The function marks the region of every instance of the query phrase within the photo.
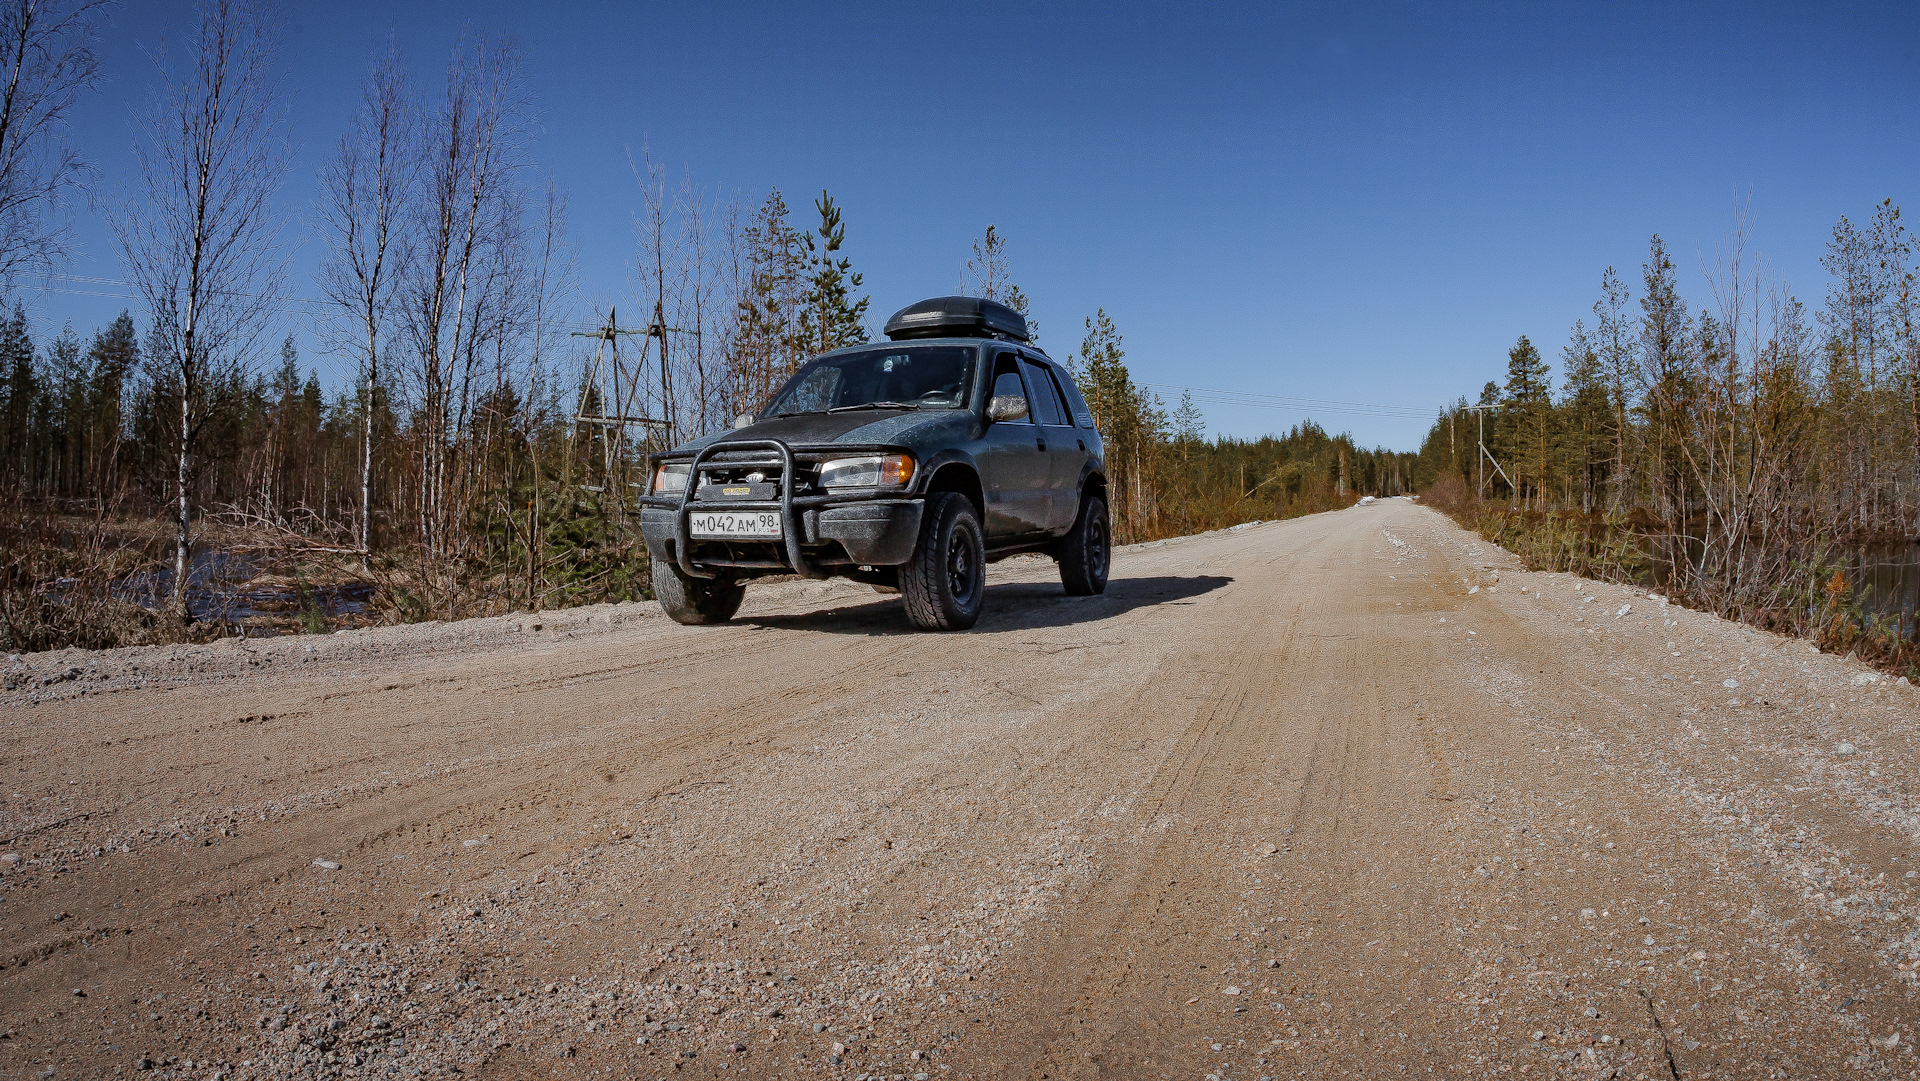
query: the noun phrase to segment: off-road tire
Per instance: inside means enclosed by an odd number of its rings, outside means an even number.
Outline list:
[[[968,498],[957,493],[939,493],[929,496],[923,512],[920,535],[910,561],[900,568],[900,589],[910,621],[920,629],[932,631],[963,630],[975,625],[984,600],[985,562],[983,535],[978,516]]]
[[[1068,595],[1085,596],[1101,594],[1106,588],[1111,560],[1111,528],[1106,502],[1100,494],[1089,492],[1082,496],[1077,517],[1070,531],[1058,542],[1055,551],[1064,590]]]
[[[654,595],[669,618],[682,625],[708,625],[728,622],[738,610],[744,597],[745,583],[724,578],[702,579],[685,577],[675,565],[665,560],[655,559],[650,563]]]

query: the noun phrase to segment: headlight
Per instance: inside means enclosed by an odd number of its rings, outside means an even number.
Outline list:
[[[653,476],[651,493],[656,495],[682,492],[686,488],[690,466],[686,463],[673,464],[669,463],[656,466]]]
[[[885,455],[836,459],[827,462],[821,467],[819,483],[824,488],[853,488],[904,487],[911,481],[915,466],[914,460],[909,455]]]

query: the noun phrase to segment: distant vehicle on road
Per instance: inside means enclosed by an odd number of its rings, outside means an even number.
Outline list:
[[[1043,551],[1056,558],[1066,593],[1087,596],[1105,591],[1111,552],[1103,443],[1070,374],[1030,342],[1025,317],[1002,304],[972,297],[940,297],[904,307],[884,324],[889,343],[853,346],[821,354],[800,367],[757,416],[742,416],[734,428],[650,457],[651,475],[640,518],[651,553],[654,593],[669,617],[687,625],[724,622],[737,613],[748,579],[775,574],[850,578],[902,596],[911,622],[925,630],[965,629],[976,622],[984,600],[985,564],[1020,552]]]

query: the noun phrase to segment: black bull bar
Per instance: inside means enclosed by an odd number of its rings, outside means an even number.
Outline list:
[[[691,515],[698,510],[778,511],[781,519],[785,556],[794,572],[806,578],[827,578],[803,553],[804,528],[795,511],[835,503],[854,503],[862,500],[844,495],[796,495],[796,454],[788,444],[780,439],[763,438],[714,442],[697,452],[689,465],[686,483],[673,507],[674,562],[686,577],[713,578],[718,575],[698,568],[691,559]],[[777,500],[728,500],[695,507],[695,498],[704,468],[738,468],[759,465],[781,467]],[[834,458],[870,454],[899,453],[899,448],[887,445],[835,445],[829,456]],[[765,457],[738,458],[731,455],[757,450],[768,452]],[[711,461],[716,455],[730,455],[723,463]]]

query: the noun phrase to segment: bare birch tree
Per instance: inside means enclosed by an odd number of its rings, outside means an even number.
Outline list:
[[[545,536],[542,527],[542,476],[539,431],[547,416],[543,397],[550,384],[546,369],[550,338],[565,332],[554,325],[565,318],[563,305],[574,289],[571,247],[566,243],[567,199],[551,175],[545,188],[540,227],[540,246],[536,267],[529,361],[526,372],[526,391],[522,406],[532,489],[527,504],[526,533],[526,560],[527,610],[538,611],[544,594],[539,585],[544,568]]]
[[[726,278],[721,254],[727,248],[724,239],[715,239],[714,229],[728,220],[723,211],[716,222],[715,207],[687,174],[683,179],[679,196],[681,239],[679,247],[686,264],[674,322],[685,329],[679,352],[684,359],[688,377],[682,381],[691,394],[690,408],[681,413],[691,418],[689,435],[700,435],[729,423],[722,389],[726,375],[716,361],[726,353],[727,328],[736,309],[731,296],[725,292]]]
[[[629,163],[642,193],[642,208],[636,223],[640,244],[636,286],[643,309],[648,311],[648,326],[657,331],[659,383],[656,389],[644,392],[649,412],[666,422],[661,437],[667,447],[679,443],[679,413],[671,364],[672,346],[667,316],[669,293],[677,299],[685,272],[675,243],[679,240],[669,223],[676,209],[670,202],[664,179],[664,169],[651,161],[650,151],[644,148],[642,161],[634,162],[629,151]],[[608,433],[613,436],[624,435],[623,429]]]
[[[114,212],[111,219],[131,281],[146,303],[153,321],[153,337],[169,355],[177,395],[175,607],[185,617],[196,442],[218,403],[209,387],[250,365],[283,275],[274,253],[280,222],[272,203],[288,159],[277,86],[269,69],[274,50],[268,11],[248,0],[210,0],[198,11],[185,67],[161,66],[164,84],[147,114],[138,152],[146,201]]]
[[[373,427],[385,331],[405,260],[402,217],[418,172],[408,77],[391,48],[373,67],[360,107],[333,160],[322,172],[321,220],[330,248],[321,272],[322,287],[349,326],[362,389],[359,546],[363,555],[370,551],[372,509]]]
[[[1896,340],[1904,365],[1907,384],[1908,406],[1917,461],[1920,460],[1920,280],[1914,269],[1906,268],[1900,275],[1895,298],[1894,321]],[[1920,533],[1920,522],[1910,526]]]
[[[442,106],[425,136],[425,179],[416,208],[417,249],[406,289],[406,319],[415,355],[421,443],[419,525],[423,548],[433,555],[446,552],[451,509],[448,496],[450,444],[457,429],[455,407],[465,398],[459,375],[475,354],[469,328],[478,325],[479,279],[488,247],[498,240],[489,230],[501,220],[495,205],[519,162],[523,105],[520,96],[517,56],[510,47],[479,44],[452,64]]]
[[[112,5],[110,0],[5,0],[0,9],[0,61],[6,65],[7,86],[0,104],[0,278],[8,278],[22,269],[44,269],[65,252],[65,231],[55,218],[64,193],[80,181],[90,168],[58,139],[68,111],[82,91],[96,85],[100,75],[100,63],[93,49],[97,21]]]

